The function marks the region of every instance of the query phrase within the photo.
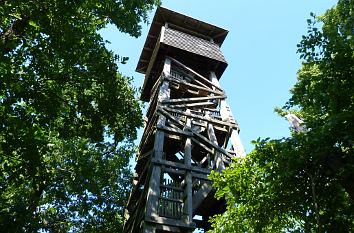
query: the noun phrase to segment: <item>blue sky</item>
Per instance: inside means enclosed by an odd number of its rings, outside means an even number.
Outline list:
[[[289,126],[286,120],[279,117],[274,111],[275,106],[283,106],[290,96],[289,91],[296,81],[296,73],[301,64],[296,45],[300,42],[302,34],[306,34],[307,28],[306,20],[310,17],[310,11],[318,15],[336,4],[336,0],[231,0],[208,1],[202,0],[163,0],[162,6],[229,30],[229,34],[221,48],[228,62],[228,67],[219,81],[228,96],[227,100],[241,128],[241,138],[247,153],[251,151],[253,147],[250,142],[260,137],[281,138],[289,135]],[[102,30],[103,38],[112,42],[107,46],[120,56],[129,56],[128,64],[120,65],[120,72],[127,76],[134,77],[134,84],[139,88],[142,84],[144,79],[143,75],[135,72],[135,68],[145,41],[149,25],[143,25],[142,36],[136,39],[121,33],[116,28],[112,27]],[[155,10],[149,16],[150,21],[152,20]]]

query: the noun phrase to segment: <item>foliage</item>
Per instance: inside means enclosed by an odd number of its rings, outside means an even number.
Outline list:
[[[329,176],[317,162],[316,154],[312,153],[313,147],[306,142],[302,144],[303,135],[297,135],[290,139],[272,140],[258,140],[254,151],[249,154],[245,159],[235,162],[222,173],[213,173],[212,177],[215,183],[218,198],[227,197],[227,213],[217,216],[213,220],[214,232],[313,232],[317,227],[318,214],[320,216],[321,232],[349,232],[354,225],[354,205],[350,205],[350,200],[335,177]]]
[[[278,140],[258,140],[254,151],[249,154],[246,158],[238,160],[223,172],[211,174],[217,189],[217,198],[225,197],[227,201],[227,210],[224,214],[213,217],[212,222],[214,228],[213,232],[350,232],[354,227],[354,126],[354,34],[354,0],[339,0],[337,6],[327,11],[323,16],[317,17],[311,14],[312,18],[308,20],[308,33],[297,47],[303,62],[302,68],[298,71],[298,80],[291,92],[292,96],[283,109],[276,109],[282,115],[289,111],[294,112],[306,122],[306,132],[297,133],[293,132],[291,137]],[[316,27],[322,25],[321,29]]]
[[[140,36],[140,23],[147,21],[147,13],[159,2],[154,0],[125,0],[119,1],[107,0],[93,1],[77,0],[73,1],[51,0],[10,1],[6,0],[0,2],[0,177],[0,230],[11,232],[32,232],[43,230],[50,232],[62,232],[71,230],[77,232],[119,232],[122,226],[122,209],[129,188],[130,172],[128,168],[129,159],[134,151],[133,141],[136,137],[136,128],[142,125],[140,105],[135,97],[136,91],[131,85],[131,80],[118,73],[118,63],[126,61],[105,48],[105,43],[97,31],[110,23],[115,24],[119,30],[134,36]]]

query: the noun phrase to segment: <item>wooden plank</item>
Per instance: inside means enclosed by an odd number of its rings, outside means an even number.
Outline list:
[[[210,142],[215,145],[218,145],[217,139],[215,135],[214,128],[213,130],[213,125],[209,124],[208,123],[207,131]],[[224,169],[225,169],[225,165],[223,163],[222,159],[221,159],[219,154],[216,152],[214,157],[215,165],[216,170],[220,172]]]
[[[184,116],[190,117],[201,120],[222,126],[232,127],[233,128],[238,127],[235,125],[233,125],[229,123],[218,120],[211,118],[207,118],[204,116],[200,116],[195,114],[189,113],[184,112],[186,111],[182,111],[168,107],[164,106],[161,106],[156,110],[161,111],[161,109],[162,109],[169,112],[177,113],[181,115],[186,115]]]
[[[146,216],[152,216],[153,214],[157,214],[160,190],[161,166],[152,166],[152,172],[149,184],[147,199],[146,212]],[[162,159],[163,154],[164,138],[164,132],[158,130],[155,135],[154,146],[154,155],[151,157],[158,160]],[[158,102],[160,102],[164,100],[169,99],[170,95],[169,86],[167,81],[163,81],[159,91]],[[171,64],[170,60],[166,58],[164,65],[163,72],[168,75],[170,71]],[[165,116],[162,115],[157,118],[157,126],[164,127],[166,120]]]
[[[174,78],[170,78],[171,76],[170,77],[166,77],[166,79],[172,82],[175,82],[179,84],[194,88],[200,90],[208,92],[219,95],[223,95],[225,94],[224,91],[220,92],[221,91],[216,91],[208,87],[203,87],[186,82],[182,80],[179,80]]]
[[[163,225],[157,224],[156,226],[156,230],[157,229],[164,232],[170,232],[177,233],[186,232],[184,231],[183,231],[178,227]]]
[[[185,213],[186,221],[191,222],[193,221],[193,208],[192,191],[193,193],[192,186],[192,175],[190,171],[187,171],[186,178],[185,176],[186,185],[185,192],[186,198],[184,208]],[[185,143],[184,152],[184,164],[187,166],[191,166],[192,155],[191,153],[192,147],[191,138],[187,138]],[[185,131],[187,132],[189,131],[187,130],[191,128],[191,119],[187,117]],[[185,111],[190,114],[190,112],[189,108]]]
[[[201,168],[193,166],[188,166],[184,164],[170,161],[160,159],[160,160],[153,158],[151,162],[154,164],[168,166],[174,168],[176,168],[188,171],[192,171],[197,173],[210,174],[211,170],[206,168]]]
[[[211,141],[202,135],[198,133],[194,133],[195,137],[196,135],[197,137],[211,146],[215,149],[224,154],[230,158],[232,157],[226,150],[220,147],[216,144],[212,143]]]
[[[213,96],[201,97],[187,98],[171,99],[163,101],[162,103],[165,104],[170,103],[168,104],[181,103],[199,102],[201,101],[210,100],[224,99],[228,97],[226,95],[222,95],[220,96]]]
[[[181,188],[180,188],[172,186],[164,185],[160,185],[161,188],[171,189],[182,192],[185,191]]]
[[[160,130],[164,131],[164,132],[173,134],[186,137],[191,136],[193,136],[193,134],[187,131],[184,131],[179,129],[166,126],[157,126],[157,129]]]
[[[196,144],[201,147],[206,151],[210,153],[213,153],[213,150],[208,147],[204,144],[202,143],[198,140],[194,138],[192,138],[192,141]]]
[[[184,220],[171,219],[169,218],[158,216],[151,216],[145,218],[145,221],[154,223],[168,225],[172,226],[181,227],[188,229],[194,230],[195,226],[195,223],[191,222],[188,222]]]
[[[137,161],[138,161],[152,154],[153,153],[153,149],[141,155],[139,153],[138,159],[137,157]]]
[[[191,172],[193,178],[197,178],[203,180],[211,182],[211,179],[208,178],[208,175],[199,173]]]
[[[195,103],[183,104],[173,105],[174,108],[182,108],[197,107],[203,107],[203,108],[207,106],[216,106],[216,104],[211,102],[202,102],[200,103]]]
[[[209,142],[211,141],[200,134],[196,132],[191,129],[190,129],[192,133],[203,141],[210,145],[210,146],[214,148],[220,152],[231,158],[231,156],[225,149],[221,148],[216,144]],[[183,123],[176,119],[170,114],[160,107],[159,106],[158,111],[159,111],[164,115],[168,117],[171,120],[183,127],[184,127]],[[184,113],[182,112],[183,114],[187,114],[189,113]],[[178,111],[180,112],[182,111]]]
[[[230,137],[234,150],[236,154],[236,157],[242,158],[246,156],[246,154],[242,143],[238,133],[236,130],[233,130]]]
[[[153,127],[152,127],[156,122],[158,118],[159,113],[155,113],[151,118],[148,123],[147,126],[146,128],[145,126],[144,134],[143,132],[142,138],[139,145],[139,148],[142,149],[151,134],[153,130]]]
[[[145,74],[145,77],[143,85],[143,90],[146,86],[146,82],[148,81],[148,77],[150,76],[151,70],[153,66],[153,65],[155,62],[157,55],[158,52],[160,47],[161,33],[160,33],[159,37],[153,51],[148,67]]]
[[[204,182],[199,190],[194,194],[193,199],[193,212],[197,209],[210,192],[212,190],[212,186],[210,182]]]
[[[142,209],[144,204],[145,204],[145,199],[148,192],[148,185],[151,174],[151,172],[148,172],[146,178],[144,185],[144,190],[137,204],[137,206],[134,210],[133,214],[130,216],[129,220],[125,226],[124,227],[125,230],[126,228],[131,229],[131,230],[127,232],[133,233],[137,231],[136,227],[140,227],[140,223],[136,224],[136,222],[140,222],[143,218],[144,212],[142,211],[137,211],[141,209]],[[128,227],[127,225],[128,223]]]
[[[165,137],[176,140],[181,141],[185,138],[184,137],[176,135],[176,134],[165,133]]]
[[[183,170],[179,170],[173,169],[166,167],[162,167],[162,171],[168,173],[180,175],[185,175],[185,171]]]
[[[155,97],[156,93],[158,89],[158,88],[162,82],[163,80],[161,76],[156,80],[156,81],[154,85],[151,90],[150,95],[150,100]]]
[[[206,122],[202,121],[204,122],[202,124],[201,122],[192,120],[192,125],[199,126],[203,128],[207,127],[206,126]]]
[[[191,129],[190,129],[192,133],[203,141],[210,145],[210,146],[214,148],[220,152],[231,158],[232,157],[225,149],[221,148],[216,144],[209,142],[211,141],[200,134]],[[170,114],[167,112],[161,107],[159,107],[158,110],[159,111],[164,115],[170,119],[171,120],[183,127],[184,127],[183,123],[176,119]],[[192,114],[185,113],[181,111],[177,111],[187,115],[191,115]],[[209,120],[211,119],[206,119],[205,117],[202,119]],[[174,111],[176,111],[175,109]],[[195,116],[197,116],[196,114]]]
[[[173,202],[183,203],[183,200],[181,199],[172,198],[168,197],[160,197],[160,199]]]
[[[139,190],[139,187],[146,177],[147,168],[150,166],[150,162],[148,162],[141,173],[141,174],[136,185],[134,185],[131,192],[127,203],[128,203],[126,207],[130,212],[131,210],[130,205],[131,201],[135,200],[136,196],[136,191]],[[146,180],[145,181],[146,183]]]
[[[220,91],[224,91],[219,87],[217,86],[209,80],[204,77],[192,69],[188,67],[182,63],[173,58],[166,56],[172,61],[179,65],[193,74],[197,77],[204,81],[213,86]]]

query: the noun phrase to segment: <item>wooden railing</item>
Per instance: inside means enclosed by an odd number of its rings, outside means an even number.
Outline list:
[[[176,182],[170,179],[163,179],[163,183],[160,186],[161,194],[160,192],[159,205],[159,215],[162,216],[172,218],[179,219],[182,217],[183,213],[183,195],[184,191],[181,187],[179,182]]]

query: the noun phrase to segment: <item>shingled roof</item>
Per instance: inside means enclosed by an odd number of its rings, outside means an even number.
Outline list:
[[[156,11],[139,60],[135,71],[146,74],[142,91],[141,100],[148,101],[150,97],[149,91],[156,79],[160,68],[161,59],[166,55],[179,59],[182,59],[185,64],[203,64],[203,68],[215,71],[216,75],[220,77],[226,68],[227,63],[220,49],[220,47],[228,33],[228,31],[224,29],[165,8],[159,7]],[[163,33],[161,34],[162,26],[166,26]]]
[[[145,73],[151,57],[154,48],[160,33],[161,27],[167,23],[169,24],[171,28],[178,28],[179,30],[194,36],[208,40],[212,39],[215,44],[221,46],[228,33],[228,31],[222,28],[216,26],[193,18],[179,13],[168,9],[163,7],[159,7],[156,11],[148,34],[139,60],[136,68],[136,72]]]

